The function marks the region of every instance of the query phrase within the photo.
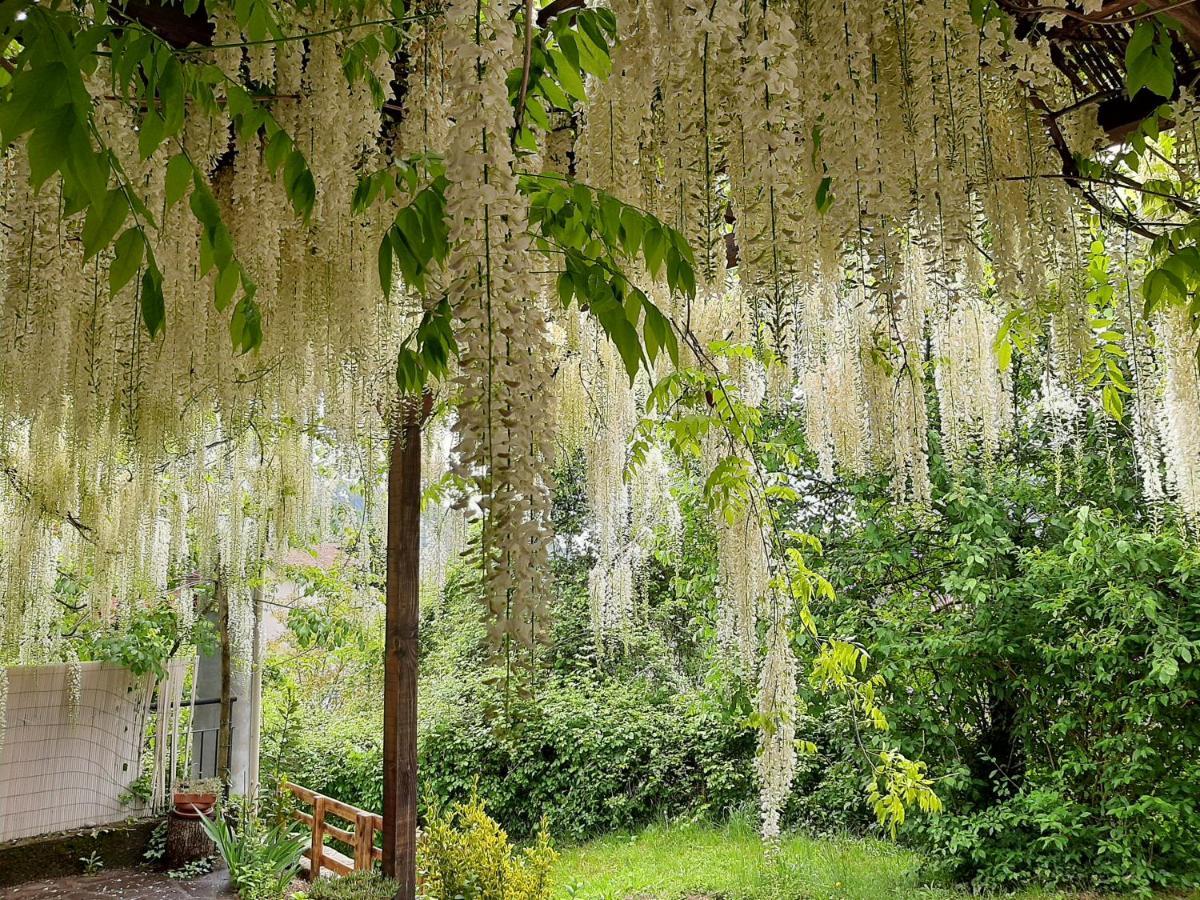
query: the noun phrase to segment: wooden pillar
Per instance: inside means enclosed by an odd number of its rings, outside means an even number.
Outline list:
[[[432,401],[427,393],[419,407],[416,401],[405,404],[391,439],[387,495],[386,590],[386,612],[384,665],[384,771],[382,864],[384,874],[398,883],[397,900],[413,900],[416,895],[417,760],[417,704],[421,466],[421,428]]]
[[[217,611],[220,646],[220,699],[216,765],[218,774],[227,795],[231,787],[230,780],[232,753],[232,642],[230,630],[230,610],[228,590],[220,571],[219,560],[214,589]]]

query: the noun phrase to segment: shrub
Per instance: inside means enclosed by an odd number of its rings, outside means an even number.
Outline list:
[[[397,884],[377,873],[361,871],[343,877],[318,879],[306,890],[295,895],[295,900],[393,900],[398,888]]]
[[[583,678],[549,679],[532,700],[514,701],[509,724],[489,711],[497,700],[497,688],[478,679],[456,710],[446,707],[421,723],[419,768],[422,785],[431,800],[441,805],[467,800],[475,789],[493,814],[514,835],[523,839],[535,833],[544,814],[553,832],[573,840],[614,828],[633,828],[659,817],[685,814],[721,816],[754,800],[754,733],[702,706],[695,695],[668,693],[644,681],[597,681]],[[378,721],[362,719],[356,721],[308,723],[302,744],[282,764],[290,781],[359,807],[380,811],[382,798],[382,733]]]
[[[550,900],[552,893],[551,870],[557,858],[543,824],[534,843],[516,853],[505,832],[487,813],[479,797],[472,797],[469,801],[431,809],[418,847],[418,865],[422,894],[430,900]]]
[[[990,889],[1033,882],[1121,889],[1187,888],[1200,882],[1194,835],[1200,832],[1200,715],[1200,557],[1188,539],[1168,522],[1145,522],[1115,486],[1105,509],[1056,486],[1050,465],[1038,478],[1015,466],[998,468],[975,482],[961,476],[938,487],[937,518],[882,517],[856,524],[849,533],[827,541],[831,581],[848,586],[836,600],[835,630],[860,636],[888,685],[885,707],[900,749],[929,763],[946,809],[939,817],[915,821],[907,834],[938,856],[954,879]],[[835,734],[819,745],[825,770],[804,774],[810,784],[836,786],[849,761],[848,740]],[[1094,467],[1093,477],[1078,481],[1096,493],[1105,491],[1107,457],[1083,453],[1080,465]],[[809,696],[811,714],[833,723],[820,698]]]
[[[458,716],[433,722],[420,738],[422,783],[439,804],[466,798],[474,791],[486,800],[489,810],[515,834],[522,837],[535,833],[544,815],[554,833],[574,840],[607,830],[637,827],[657,817],[687,813],[722,815],[754,798],[753,767],[754,735],[735,723],[727,723],[698,707],[693,697],[665,692],[646,681],[602,681],[574,678],[540,687],[535,699],[513,703],[510,726],[500,729],[479,700],[463,706]],[[496,690],[481,684],[479,691]]]

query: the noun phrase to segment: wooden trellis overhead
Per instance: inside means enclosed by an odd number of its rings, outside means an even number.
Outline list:
[[[1125,50],[1137,23],[1150,16],[1162,14],[1171,16],[1179,25],[1179,39],[1174,44],[1177,86],[1192,84],[1200,74],[1200,5],[1194,0],[1109,0],[1097,10],[1085,12],[1081,3],[1073,2],[1064,8],[1046,5],[1036,0],[999,0],[999,5],[1017,20],[1017,38],[1033,42],[1048,40],[1053,62],[1074,87],[1077,97],[1071,105],[1048,113],[1053,119],[1088,105],[1096,105],[1098,122],[1114,141],[1118,141],[1158,108],[1162,99],[1144,90],[1131,99],[1125,94]]]

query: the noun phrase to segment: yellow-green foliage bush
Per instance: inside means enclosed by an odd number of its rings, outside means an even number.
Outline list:
[[[483,802],[475,795],[468,801],[430,810],[418,852],[422,896],[431,900],[550,900],[552,891],[550,871],[557,857],[544,824],[533,844],[519,851],[515,850],[506,833],[486,812]]]

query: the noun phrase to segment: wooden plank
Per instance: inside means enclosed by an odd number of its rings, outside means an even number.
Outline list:
[[[326,804],[325,807],[327,814],[332,814],[344,819],[349,823],[355,822],[360,814],[363,814],[365,811],[333,798],[325,797]]]
[[[352,862],[348,857],[331,848],[325,848],[323,852],[323,867],[326,871],[341,875],[347,875],[353,871]],[[300,859],[300,868],[305,874],[306,879],[314,881],[317,876],[313,875],[313,869],[309,858],[310,850],[305,850]]]
[[[298,810],[293,813],[295,819],[306,825],[311,829],[314,823],[313,815]]]
[[[355,844],[356,840],[355,834],[348,830],[343,829],[326,821],[324,828],[324,832],[326,836],[352,846]]]
[[[313,804],[317,795],[314,791],[296,784],[289,783],[285,784],[289,791],[300,800],[305,803],[311,805]]]
[[[323,842],[324,838],[324,815],[326,798],[317,794],[314,803],[314,807],[311,848],[309,856],[311,863],[309,874],[310,881],[319,877],[323,862],[324,850]]]
[[[324,848],[323,855],[323,867],[339,875],[346,875],[351,874],[354,870],[354,863],[352,859],[336,850],[331,848]]]

